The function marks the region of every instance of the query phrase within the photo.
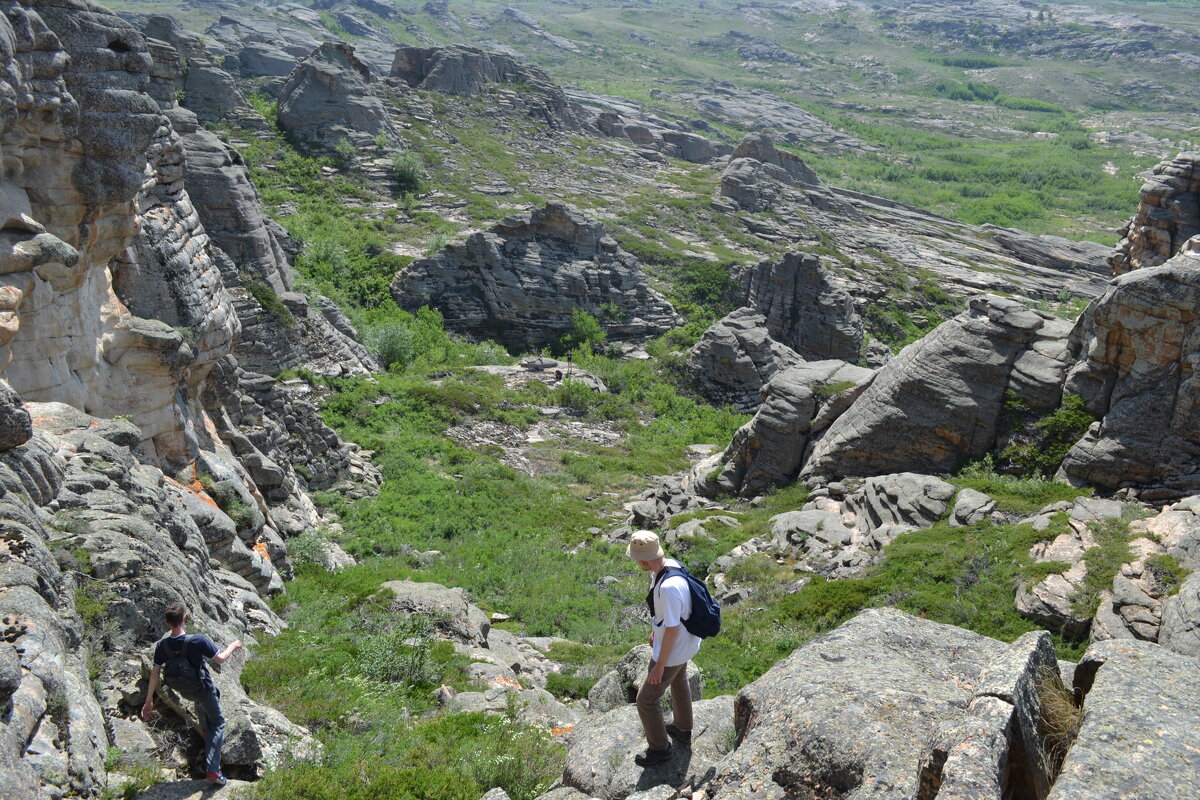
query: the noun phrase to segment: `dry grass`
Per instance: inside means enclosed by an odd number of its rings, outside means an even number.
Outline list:
[[[1083,709],[1076,701],[1074,693],[1065,686],[1056,667],[1047,666],[1039,671],[1037,678],[1037,689],[1041,710],[1039,724],[1042,746],[1042,757],[1047,774],[1053,779],[1058,773],[1067,753],[1077,737],[1083,721]]]

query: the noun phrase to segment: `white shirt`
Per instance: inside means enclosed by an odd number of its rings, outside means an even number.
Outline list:
[[[698,653],[702,640],[688,631],[681,623],[691,615],[691,596],[686,579],[678,575],[672,575],[662,580],[654,589],[654,633],[652,657],[657,664],[659,660],[664,628],[679,626],[678,632],[671,651],[664,666],[675,666],[686,663]],[[678,567],[682,566],[676,559],[665,559],[665,567]],[[653,573],[650,580],[653,587],[656,576]]]

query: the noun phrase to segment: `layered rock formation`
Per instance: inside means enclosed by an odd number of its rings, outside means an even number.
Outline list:
[[[993,449],[1004,391],[1012,391],[1034,408],[1048,410],[1056,405],[1067,364],[1066,341],[1069,323],[998,296],[980,296],[970,301],[970,309],[907,348],[880,370],[872,384],[845,414],[836,419],[815,447],[802,472],[803,476],[864,476],[899,471],[934,473],[950,471],[963,461],[981,456]]]
[[[591,128],[582,109],[567,98],[563,91],[538,67],[520,62],[511,55],[483,50],[473,47],[457,45],[437,48],[401,47],[396,51],[390,75],[411,87],[443,92],[454,95],[471,96],[483,93],[490,84],[518,84],[525,88],[523,102],[530,113],[555,128],[584,131]]]
[[[863,392],[874,377],[874,371],[835,360],[801,363],[781,371],[761,389],[761,403],[753,419],[737,431],[723,453],[701,462],[692,472],[694,490],[707,495],[730,493],[751,497],[793,478],[803,462],[811,439],[823,433]]]
[[[850,295],[833,282],[817,257],[799,252],[790,252],[777,259],[768,259],[752,267],[744,268],[735,276],[743,286],[746,304],[760,311],[766,318],[767,329],[774,338],[796,351],[803,358],[811,360],[833,359],[853,362],[858,360],[863,337],[863,326]]]
[[[171,119],[191,119],[175,109],[173,48],[157,39],[149,43],[132,26],[86,0],[4,4],[0,27],[0,90],[12,100],[0,116],[0,147],[5,165],[0,207],[5,224],[0,240],[0,413],[1,596],[7,637],[0,659],[5,704],[15,712],[0,719],[0,793],[11,798],[95,794],[103,785],[108,746],[129,747],[158,735],[167,764],[186,768],[188,710],[168,693],[162,720],[149,730],[133,717],[145,694],[145,647],[161,633],[161,609],[174,599],[188,603],[199,626],[223,640],[276,631],[280,623],[261,597],[278,590],[290,570],[283,538],[321,521],[293,464],[319,462],[309,485],[355,485],[361,493],[379,482],[376,471],[322,423],[306,397],[240,370],[231,355],[241,329],[237,309],[222,281],[226,257],[211,241],[184,185],[186,156]],[[275,712],[248,701],[237,682],[238,663],[232,661],[218,678],[230,720],[225,763],[236,773],[251,776],[307,735]],[[230,239],[269,244],[228,215]],[[102,610],[80,621],[77,597]]]
[[[670,304],[649,286],[636,258],[619,248],[602,226],[562,203],[550,203],[545,207],[501,222],[487,231],[473,234],[461,245],[448,245],[435,255],[417,261],[395,276],[391,289],[398,306],[414,311],[426,304],[442,312],[447,329],[527,350],[556,345],[572,324],[572,311],[579,308],[598,318],[611,340],[646,338],[672,328],[679,320]]]
[[[1142,496],[1148,499],[1178,498],[1200,492],[1200,458],[1197,454],[1200,408],[1195,362],[1200,350],[1200,332],[1196,310],[1200,301],[1200,253],[1183,252],[1166,263],[1129,272],[1115,279],[1104,296],[1087,308],[1071,336],[1071,353],[1077,361],[1067,376],[1065,390],[1083,396],[1089,411],[1101,419],[1068,454],[1061,468],[1067,477],[1112,489],[1125,485],[1149,486]]]
[[[1109,260],[1113,273],[1119,275],[1139,268],[1159,265],[1176,255],[1193,236],[1200,235],[1200,152],[1181,153],[1171,160],[1162,162],[1154,168],[1154,175],[1142,186],[1140,205],[1135,215],[1120,231],[1123,238]]]
[[[773,340],[767,330],[765,317],[753,308],[744,307],[729,314],[709,328],[689,353],[685,362],[699,392],[706,398],[721,405],[730,404],[740,411],[754,410],[759,404],[759,391],[779,371],[804,361],[800,355],[789,347]]]
[[[369,69],[355,57],[354,48],[342,42],[326,42],[309,54],[289,75],[278,95],[278,117],[280,125],[298,145],[312,151],[330,153],[343,139],[360,149],[367,147],[376,136],[383,135],[388,141],[395,142],[398,138],[382,101],[372,90],[373,79]]]

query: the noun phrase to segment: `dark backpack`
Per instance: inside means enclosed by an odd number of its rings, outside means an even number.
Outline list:
[[[691,611],[687,619],[682,620],[682,624],[688,632],[700,638],[709,638],[719,633],[721,622],[721,607],[711,596],[704,582],[695,577],[685,567],[665,567],[655,581],[654,587],[672,575],[682,576],[688,585],[691,601]],[[655,612],[653,599],[654,590],[653,587],[647,598],[652,619]]]
[[[194,699],[204,694],[208,687],[206,670],[202,661],[194,661],[189,658],[188,651],[192,641],[190,634],[175,638],[168,637],[164,640],[167,658],[162,672],[165,683],[176,692],[187,699]]]

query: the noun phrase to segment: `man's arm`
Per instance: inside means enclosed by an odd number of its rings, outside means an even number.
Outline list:
[[[159,684],[161,667],[158,665],[154,665],[151,671],[146,698],[140,715],[143,720],[149,721],[154,705],[154,696]]]
[[[212,661],[218,665],[223,664],[237,650],[243,647],[241,640],[235,640],[223,650],[212,657]]]
[[[655,685],[661,682],[665,668],[679,633],[680,625],[662,628],[662,638],[660,651],[654,667],[650,672],[648,678],[649,683]]]

